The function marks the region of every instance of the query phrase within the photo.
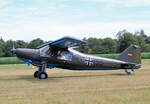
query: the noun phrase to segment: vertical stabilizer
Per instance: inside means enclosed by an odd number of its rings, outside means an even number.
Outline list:
[[[117,58],[119,60],[123,61],[137,64],[141,64],[141,48],[139,46],[133,45],[131,45],[121,53]]]

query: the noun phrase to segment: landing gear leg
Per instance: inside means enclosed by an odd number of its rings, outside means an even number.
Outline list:
[[[133,69],[132,69],[131,68],[132,72],[136,71]]]
[[[131,75],[131,72],[128,72],[128,70],[126,68],[125,71],[127,75]]]
[[[46,62],[42,62],[41,72],[38,73],[38,78],[41,79],[47,79],[48,78],[48,74],[46,72],[47,63]]]

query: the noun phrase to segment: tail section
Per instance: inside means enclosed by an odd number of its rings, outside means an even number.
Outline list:
[[[121,53],[117,58],[117,60],[119,60],[131,63],[137,64],[141,64],[141,48],[139,46],[133,45],[131,45]]]

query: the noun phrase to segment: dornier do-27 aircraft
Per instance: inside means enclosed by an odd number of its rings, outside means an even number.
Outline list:
[[[138,46],[134,45],[132,45],[129,47],[124,51],[115,59],[111,59],[99,57],[94,56],[82,53],[75,50],[75,46],[76,47],[80,45],[85,44],[85,42],[81,40],[75,38],[69,37],[64,37],[55,41],[44,44],[38,47],[37,48],[37,49],[17,48],[18,49],[13,48],[12,51],[18,58],[19,59],[27,63],[27,64],[31,64],[36,66],[38,67],[38,71],[35,72],[34,75],[35,78],[43,79],[47,79],[48,77],[47,73],[46,72],[46,68],[54,68],[54,67],[67,69],[74,70],[113,70],[124,69],[125,71],[128,75],[132,73],[127,70],[129,69],[132,71],[141,67],[141,62],[140,49]]]

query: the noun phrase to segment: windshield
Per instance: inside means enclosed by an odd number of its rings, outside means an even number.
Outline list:
[[[50,56],[51,55],[50,46],[48,45],[46,46],[41,48],[40,51],[40,55],[43,56]]]

